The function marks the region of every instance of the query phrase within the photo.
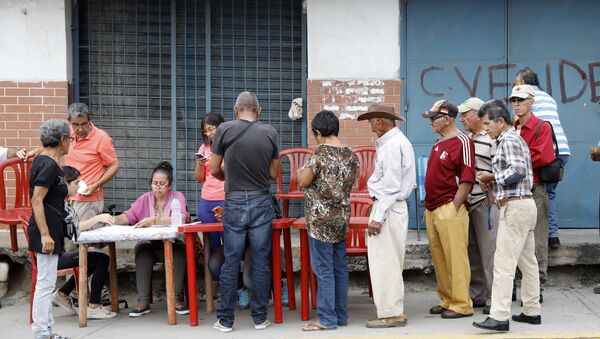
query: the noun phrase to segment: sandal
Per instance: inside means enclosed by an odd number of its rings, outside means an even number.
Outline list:
[[[314,331],[329,330],[333,330],[337,328],[338,327],[328,327],[323,325],[319,322],[312,322],[305,324],[301,331]]]

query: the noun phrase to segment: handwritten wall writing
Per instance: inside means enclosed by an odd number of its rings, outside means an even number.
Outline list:
[[[560,100],[563,104],[577,101],[583,97],[588,87],[590,87],[590,101],[600,103],[600,61],[589,63],[586,70],[576,63],[570,60],[563,59],[558,62],[558,76],[560,91]],[[432,88],[440,88],[431,77],[436,72],[444,72],[448,69],[452,69],[455,75],[470,96],[476,96],[480,84],[481,74],[486,65],[474,65],[471,70],[461,69],[457,66],[452,67],[437,65],[431,65],[420,72],[420,83],[421,89],[427,96],[436,97],[442,97],[448,94]],[[518,69],[516,64],[510,63],[496,64],[487,66],[488,80],[487,86],[489,98],[494,98],[495,89],[511,87],[515,75]],[[541,84],[541,89],[552,95],[552,74],[549,62],[543,70],[537,70]],[[467,78],[466,74],[471,74],[474,69],[474,78]],[[574,76],[577,81],[572,81]],[[506,81],[503,79],[508,75]],[[480,90],[479,95],[483,95]],[[542,82],[545,77],[545,83]]]

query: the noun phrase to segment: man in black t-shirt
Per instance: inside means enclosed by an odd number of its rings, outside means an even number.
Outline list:
[[[272,126],[257,122],[261,110],[255,94],[250,92],[242,92],[237,98],[234,112],[237,119],[219,125],[212,146],[211,175],[220,180],[225,180],[225,190],[226,194],[223,212],[225,262],[222,267],[220,278],[220,304],[217,310],[217,321],[213,327],[222,332],[230,332],[233,328],[238,282],[239,265],[245,250],[246,238],[248,238],[252,258],[251,271],[251,294],[250,307],[255,329],[261,330],[271,325],[267,318],[267,306],[270,294],[270,281],[271,273],[269,269],[271,246],[271,223],[275,215],[269,189],[271,180],[276,180],[279,167],[278,134]]]

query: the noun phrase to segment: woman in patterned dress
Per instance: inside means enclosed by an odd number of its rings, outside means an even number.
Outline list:
[[[349,146],[342,144],[337,137],[339,130],[339,121],[332,111],[322,111],[316,115],[312,122],[312,131],[318,144],[313,154],[304,166],[297,171],[297,183],[305,189],[305,213],[309,238],[311,264],[318,281],[317,302],[318,321],[306,324],[303,328],[304,331],[312,331],[332,329],[347,325],[347,305],[348,273],[346,257],[346,236],[349,228],[350,210],[350,193],[359,164],[358,158]]]

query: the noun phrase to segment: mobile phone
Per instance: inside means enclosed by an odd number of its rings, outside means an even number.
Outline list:
[[[195,153],[196,158],[200,158],[201,159],[205,158],[204,154],[200,153]]]

